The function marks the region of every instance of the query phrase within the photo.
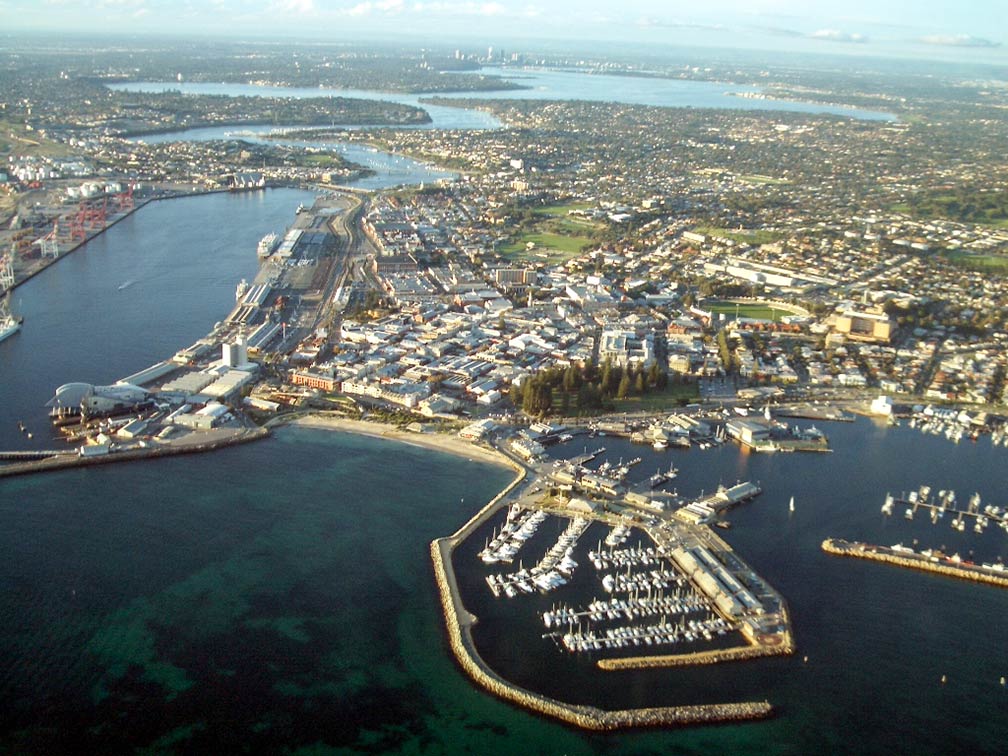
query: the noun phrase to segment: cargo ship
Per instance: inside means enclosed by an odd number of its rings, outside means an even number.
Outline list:
[[[10,311],[6,299],[0,302],[0,342],[13,335],[20,330],[23,318],[13,315]]]
[[[269,233],[261,239],[258,245],[257,253],[260,260],[267,258],[275,251],[280,241],[280,237],[275,233]]]

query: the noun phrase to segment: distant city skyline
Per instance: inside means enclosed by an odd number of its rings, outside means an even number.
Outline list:
[[[882,3],[865,0],[831,0],[813,5],[793,0],[712,0],[702,5],[646,0],[626,0],[618,4],[593,0],[514,1],[446,0],[266,0],[255,2],[241,0],[0,0],[0,26],[8,31],[95,32],[138,34],[322,37],[334,42],[354,41],[360,36],[428,37],[476,45],[504,44],[510,39],[603,40],[657,44],[910,57],[971,62],[1008,63],[1008,30],[1002,5],[995,0],[955,3],[948,0],[898,0]]]

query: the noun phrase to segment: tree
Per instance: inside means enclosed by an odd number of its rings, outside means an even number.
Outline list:
[[[629,395],[631,387],[631,381],[629,372],[623,374],[616,392],[616,399],[625,399]]]
[[[637,395],[643,395],[646,391],[646,387],[645,380],[643,372],[639,372],[636,377],[634,385],[634,390]]]
[[[618,378],[614,376],[614,372],[611,357],[606,357],[601,373],[600,388],[603,394],[611,394],[618,384]]]
[[[562,383],[564,393],[577,391],[581,383],[581,374],[579,369],[572,364],[564,371]]]
[[[648,368],[647,380],[649,385],[653,387],[657,387],[661,370],[657,361],[653,361]]]

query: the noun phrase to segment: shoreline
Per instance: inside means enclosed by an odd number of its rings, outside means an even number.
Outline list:
[[[497,466],[511,468],[512,464],[499,452],[482,445],[466,441],[453,434],[437,433],[416,433],[403,430],[391,424],[315,414],[309,414],[289,420],[278,418],[278,422],[272,422],[267,426],[271,428],[281,425],[290,425],[330,430],[392,441],[446,453]]]

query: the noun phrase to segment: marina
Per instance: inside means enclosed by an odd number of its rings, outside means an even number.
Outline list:
[[[465,632],[478,619],[450,586],[459,580],[454,570],[475,571],[491,599],[507,605],[514,623],[537,622],[539,643],[550,643],[561,655],[589,656],[599,670],[688,665],[693,657],[698,664],[793,653],[794,645],[784,599],[735,555],[731,547],[695,518],[697,510],[712,515],[759,495],[761,488],[752,482],[742,482],[692,502],[701,506],[684,519],[674,507],[667,512],[628,490],[630,471],[644,460],[638,456],[625,462],[599,448],[565,461],[543,462],[528,468],[549,478],[530,478],[505,497],[483,509],[452,538],[435,541],[431,546],[436,570],[443,569],[455,549],[478,537],[484,546],[472,554],[472,561],[446,572],[442,600],[453,605],[447,612],[450,638],[462,665],[472,677],[499,695],[565,719],[551,707],[542,708],[536,695],[483,676],[487,670]],[[543,556],[529,566],[519,557],[542,548]],[[590,723],[579,718],[578,725],[595,729],[606,718],[594,714]],[[505,572],[492,568],[517,561],[519,568]],[[605,456],[591,472],[582,466]],[[548,606],[541,605],[545,596],[557,596]],[[457,633],[451,624],[453,617],[462,623]],[[592,546],[581,542],[593,532]],[[679,474],[673,467],[662,478]],[[578,564],[590,565],[587,573]]]
[[[927,516],[933,524],[938,524],[948,513],[951,528],[961,532],[966,530],[968,524],[976,534],[983,534],[988,526],[998,527],[1008,533],[1008,507],[1002,507],[990,504],[982,504],[980,493],[974,493],[968,500],[965,507],[960,509],[955,491],[942,489],[933,494],[931,486],[925,484],[914,490],[897,496],[887,493],[881,509],[882,513],[888,516],[893,516],[896,510],[901,511],[904,519],[913,520],[919,513]]]
[[[730,547],[706,528],[667,521],[644,526],[611,516],[588,500],[573,498],[560,501],[533,496],[543,486],[520,473],[511,487],[493,500],[451,537],[433,541],[431,551],[453,650],[461,665],[474,680],[498,696],[587,729],[608,729],[645,724],[684,724],[768,716],[773,711],[768,702],[709,704],[614,711],[590,709],[545,697],[506,682],[481,659],[470,634],[477,617],[463,607],[451,552],[488,526],[494,531],[474,559],[485,566],[512,559],[553,519],[564,526],[542,558],[531,568],[520,567],[513,573],[486,572],[482,578],[494,599],[515,599],[516,611],[533,614],[542,624],[541,641],[551,641],[561,653],[592,656],[602,670],[606,661],[645,668],[662,664],[653,654],[683,644],[687,654],[669,654],[671,667],[696,652],[700,664],[711,662],[711,654],[789,654],[794,648],[783,599],[732,553]],[[530,604],[538,595],[568,591],[580,558],[593,566],[596,595],[583,603],[562,600],[541,613]],[[582,555],[580,539],[590,528],[606,524],[609,532]],[[641,649],[650,649],[648,657],[636,657]]]

